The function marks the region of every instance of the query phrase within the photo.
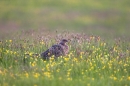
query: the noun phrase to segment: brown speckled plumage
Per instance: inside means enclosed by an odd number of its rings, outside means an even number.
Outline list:
[[[68,45],[66,45],[66,42],[69,42],[65,39],[62,39],[60,43],[52,46],[44,52],[42,53],[41,54],[42,59],[47,60],[45,59],[49,59],[53,54],[55,58],[57,57],[66,55],[68,53],[69,49]]]

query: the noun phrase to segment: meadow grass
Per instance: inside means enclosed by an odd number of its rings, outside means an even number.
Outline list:
[[[112,43],[107,40],[103,40],[101,37],[97,36],[88,36],[84,34],[77,34],[66,33],[62,34],[58,34],[54,36],[48,35],[43,35],[43,37],[36,35],[30,39],[26,36],[23,36],[26,38],[13,38],[9,40],[1,40],[0,43],[0,86],[25,86],[23,85],[39,86],[43,85],[48,86],[67,86],[65,85],[74,86],[80,86],[78,85],[85,86],[117,86],[115,85],[122,86],[129,86],[130,84],[130,44],[128,41],[124,41],[119,39]],[[68,44],[70,48],[69,52],[66,56],[62,56],[57,59],[52,58],[48,61],[44,61],[41,59],[39,54],[44,51],[53,44],[58,42],[58,41],[64,37],[70,40]]]
[[[130,86],[130,36],[129,31],[130,23],[130,9],[129,0],[114,0],[116,1],[108,0],[72,0],[1,0],[0,3],[0,65],[0,86],[44,86],[67,86],[65,85],[74,86],[122,86]],[[53,44],[58,43],[61,38],[65,38],[69,39],[69,43],[70,51],[66,56],[62,56],[57,59],[53,59],[53,55],[49,61],[43,61],[40,57],[40,53],[44,51],[49,48]],[[67,33],[72,32],[74,33]]]

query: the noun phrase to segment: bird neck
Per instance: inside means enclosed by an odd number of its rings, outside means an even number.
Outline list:
[[[64,46],[65,44],[66,43],[60,42],[60,44]]]

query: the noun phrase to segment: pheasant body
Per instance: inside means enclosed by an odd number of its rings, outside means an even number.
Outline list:
[[[50,59],[50,58],[53,54],[55,58],[56,58],[60,56],[63,56],[67,54],[69,49],[68,45],[66,45],[66,42],[69,42],[65,39],[63,39],[60,43],[52,46],[44,52],[42,53],[41,54],[42,59],[47,60],[45,59]]]

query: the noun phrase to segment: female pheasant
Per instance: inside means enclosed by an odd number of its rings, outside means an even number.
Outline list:
[[[65,39],[62,39],[59,44],[53,45],[48,49],[44,52],[42,53],[41,54],[42,59],[45,60],[49,59],[53,54],[55,58],[57,57],[66,55],[68,53],[69,49],[68,45],[66,43],[69,41]]]

